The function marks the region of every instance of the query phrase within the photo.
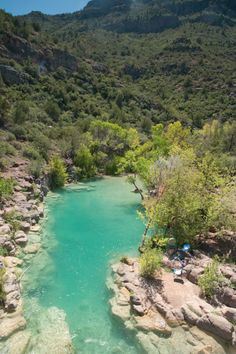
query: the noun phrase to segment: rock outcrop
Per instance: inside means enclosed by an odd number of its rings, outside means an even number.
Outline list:
[[[25,328],[26,324],[26,322],[23,316],[21,315],[15,315],[17,316],[8,317],[1,319],[0,326],[0,339],[5,339],[16,332]]]
[[[114,275],[113,280],[108,283],[108,287],[112,290],[113,296],[110,301],[112,313],[121,320],[123,321],[126,328],[134,332],[138,342],[145,352],[150,353],[178,353],[184,354],[217,353],[221,354],[236,353],[236,335],[235,318],[236,314],[233,308],[215,307],[199,297],[200,293],[196,284],[197,280],[197,276],[192,276],[193,283],[186,279],[181,283],[174,282],[173,274],[163,271],[152,280],[145,279],[139,275],[138,264],[136,260],[129,259],[125,264],[120,262],[112,267]],[[194,270],[189,265],[188,276]],[[210,259],[205,258],[207,265]],[[195,259],[196,266],[198,264],[199,260]],[[199,270],[198,276],[203,273]]]
[[[26,73],[21,71],[17,70],[11,66],[7,65],[0,65],[0,73],[4,82],[9,85],[16,85],[28,83],[32,83],[33,81],[32,77]]]
[[[30,337],[30,333],[26,331],[22,331],[26,325],[26,321],[23,316],[20,280],[22,273],[21,266],[23,261],[15,256],[21,253],[21,249],[27,253],[36,253],[40,248],[40,237],[36,234],[39,230],[37,223],[44,214],[42,200],[45,194],[42,190],[40,181],[34,181],[32,177],[26,174],[26,170],[27,164],[23,161],[16,160],[13,167],[6,172],[6,177],[12,177],[16,181],[13,196],[2,204],[0,211],[0,245],[3,250],[4,256],[0,256],[0,266],[4,269],[2,287],[3,297],[2,306],[0,312],[0,352],[5,352],[11,354],[23,354],[29,343]],[[29,232],[34,231],[33,237]]]

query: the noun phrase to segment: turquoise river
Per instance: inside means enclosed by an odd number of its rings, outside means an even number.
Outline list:
[[[132,187],[122,178],[109,177],[75,185],[71,185],[56,193],[50,194],[45,201],[46,216],[42,224],[41,239],[42,246],[40,251],[36,256],[26,259],[27,265],[23,279],[25,312],[28,322],[28,327],[35,337],[35,347],[31,348],[30,353],[47,353],[47,340],[57,342],[61,340],[60,329],[64,328],[61,323],[65,316],[65,325],[68,325],[73,342],[75,353],[90,354],[135,354],[140,353],[131,335],[110,313],[109,299],[111,295],[107,289],[106,282],[109,276],[111,264],[124,255],[130,254],[135,256],[143,229],[143,225],[137,215],[137,211],[140,206],[140,196],[132,192]],[[31,243],[38,242],[37,235],[31,235]]]

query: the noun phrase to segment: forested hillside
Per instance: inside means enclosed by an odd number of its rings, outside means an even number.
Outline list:
[[[130,147],[130,134],[138,134],[142,145],[150,136],[153,125],[160,123],[164,125],[178,121],[184,126],[192,129],[201,128],[209,121],[214,120],[219,122],[217,129],[221,130],[225,122],[231,122],[230,134],[235,134],[236,88],[236,8],[232,1],[210,1],[206,0],[192,1],[175,1],[161,0],[149,1],[109,0],[105,1],[93,0],[82,11],[72,14],[50,16],[35,12],[23,17],[13,17],[1,10],[0,15],[0,80],[1,170],[6,169],[10,161],[9,156],[23,155],[33,161],[31,168],[37,176],[42,167],[49,160],[52,153],[59,153],[62,157],[74,160],[78,149],[83,145],[83,154],[90,153],[101,171],[107,166],[103,160],[110,160],[106,172],[116,173],[118,169],[113,156],[122,156]],[[104,133],[97,136],[97,130],[100,125],[110,133],[109,140],[104,148]],[[95,137],[98,141],[95,148],[93,145]],[[233,154],[233,146],[227,152]],[[98,152],[105,155],[97,157]]]

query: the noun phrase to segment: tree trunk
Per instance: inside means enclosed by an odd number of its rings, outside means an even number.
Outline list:
[[[141,189],[137,186],[135,182],[133,182],[133,184],[135,188],[138,192],[140,195],[142,200],[144,200],[144,197]]]
[[[147,235],[149,229],[151,225],[151,220],[149,220],[145,228],[142,239],[141,246],[143,246],[145,242]]]

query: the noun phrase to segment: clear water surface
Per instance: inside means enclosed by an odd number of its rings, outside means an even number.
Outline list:
[[[41,252],[33,258],[30,264],[31,269],[27,271],[25,278],[25,308],[31,327],[35,326],[39,315],[45,310],[53,306],[59,308],[65,312],[76,353],[89,354],[115,354],[122,353],[129,354],[140,353],[132,337],[110,313],[109,300],[110,295],[106,287],[106,280],[110,270],[110,265],[122,255],[135,254],[143,231],[143,225],[137,216],[137,210],[140,206],[140,199],[139,195],[132,193],[132,187],[122,178],[105,178],[78,185],[72,185],[50,196],[46,200],[47,217],[43,224],[43,247]],[[36,303],[40,309],[36,315]]]

